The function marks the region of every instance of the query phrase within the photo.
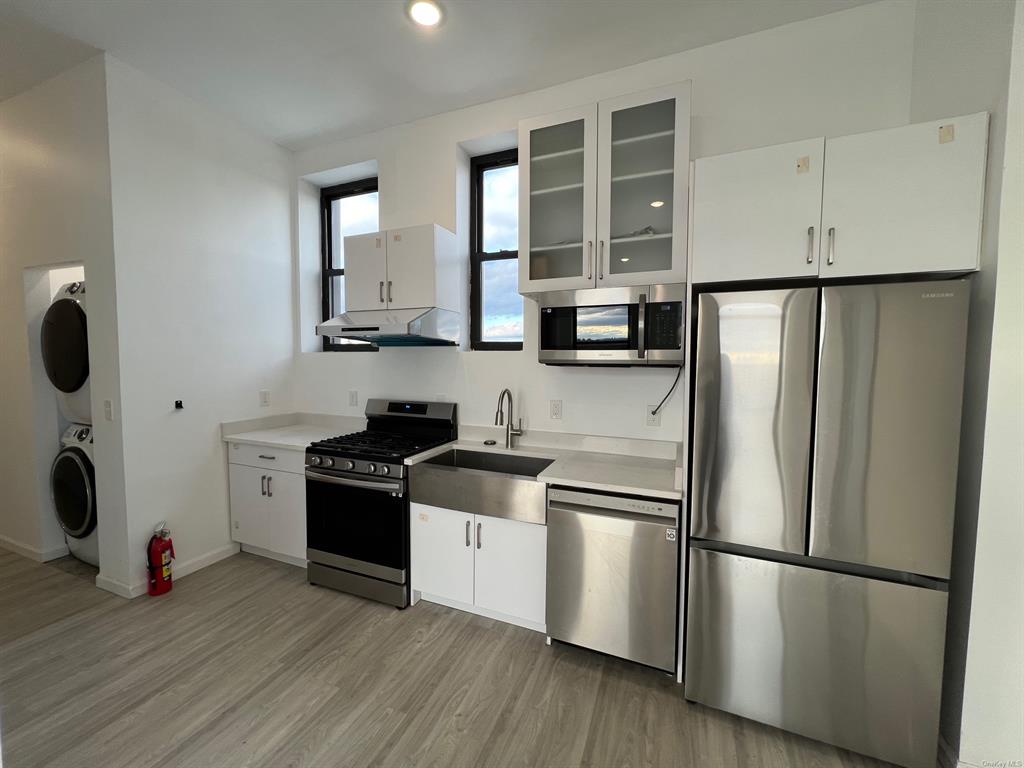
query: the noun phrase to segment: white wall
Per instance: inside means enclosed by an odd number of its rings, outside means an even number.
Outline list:
[[[976,458],[985,458],[981,469],[976,548],[965,671],[960,750],[961,764],[975,766],[1024,763],[1024,557],[1024,475],[1024,245],[1024,0],[1017,0],[1014,29],[998,241],[998,266],[991,331],[991,357],[983,445]]]
[[[219,431],[220,422],[290,409],[289,375],[291,370],[293,325],[290,186],[291,154],[109,56],[107,61],[114,244],[116,254],[122,384],[129,555],[127,585],[133,593],[145,588],[144,548],[155,524],[166,519],[174,537],[179,576],[234,551],[230,541],[225,454]],[[271,390],[272,408],[262,412],[257,401],[259,389]],[[174,411],[174,400],[183,400],[184,410]]]
[[[981,244],[981,270],[973,277],[957,498],[957,509],[948,621],[942,721],[943,740],[955,755],[960,739],[962,701],[969,627],[975,623],[971,617],[971,587],[974,562],[988,556],[974,545],[979,521],[979,501],[996,284],[1002,273],[1005,249],[1000,244],[1000,199],[1003,182],[1004,145],[1007,134],[1007,99],[1011,40],[1014,10],[1013,0],[990,0],[984,3],[919,3],[915,25],[911,112],[911,121],[928,121],[953,114],[986,110],[991,114],[986,193],[986,211]]]
[[[464,161],[460,163],[460,145],[515,129],[521,118],[680,80],[693,80],[692,156],[698,157],[814,136],[830,136],[907,123],[909,109],[914,9],[912,0],[888,0],[536,91],[296,153],[297,177],[370,160],[378,161],[382,229],[434,221],[457,231],[461,247],[468,250]],[[459,402],[464,423],[490,423],[499,389],[509,385],[517,394],[517,409],[535,429],[673,440],[683,438],[683,398],[678,395],[667,403],[659,429],[645,426],[644,405],[658,402],[670,386],[674,371],[644,370],[553,369],[536,363],[536,311],[531,301],[526,304],[526,344],[523,353],[467,352],[446,349],[388,350],[373,354],[316,354],[309,320],[317,315],[319,290],[315,277],[319,227],[311,204],[300,205],[309,188],[301,183],[298,208],[301,305],[299,336],[304,350],[296,364],[296,406],[358,415],[367,395],[432,398],[441,393]],[[548,399],[564,400],[562,421],[548,419]],[[360,390],[360,407],[348,407],[348,389]]]
[[[96,57],[26,92],[0,103],[0,328],[0,486],[5,490],[0,510],[0,544],[40,559],[59,553],[57,534],[47,498],[49,485],[40,479],[59,447],[54,432],[52,389],[33,388],[30,348],[36,341],[25,322],[38,314],[37,299],[50,288],[43,266],[82,263],[88,275],[90,358],[93,411],[104,398],[119,402],[116,311],[104,66],[102,57]],[[101,575],[127,558],[124,529],[123,457],[120,424],[97,423],[95,431],[98,512],[101,535]]]

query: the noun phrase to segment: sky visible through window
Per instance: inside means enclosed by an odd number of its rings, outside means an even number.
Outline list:
[[[332,231],[333,239],[332,248],[334,256],[333,268],[344,268],[344,253],[343,238],[347,236],[376,232],[379,228],[378,223],[378,191],[369,193],[344,197],[332,202]]]
[[[518,292],[518,264],[515,259],[483,262],[481,268],[482,296],[482,319],[481,340],[488,342],[521,342],[523,338],[523,301]],[[515,251],[518,247],[518,165],[512,165],[483,171],[483,198],[482,247],[484,252]]]

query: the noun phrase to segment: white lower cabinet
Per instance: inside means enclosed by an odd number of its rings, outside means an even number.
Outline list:
[[[305,475],[289,472],[268,470],[263,468],[231,463],[229,467],[229,486],[232,541],[265,551],[269,554],[282,555],[291,560],[304,561],[306,556],[305,493]]]
[[[545,526],[413,503],[411,510],[411,577],[413,590],[423,599],[470,611],[543,632],[545,627],[546,551],[547,530]]]

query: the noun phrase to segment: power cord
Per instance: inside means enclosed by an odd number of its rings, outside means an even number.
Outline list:
[[[670,396],[671,396],[679,382],[683,368],[680,366],[677,370],[677,374],[670,389],[658,405],[651,413],[652,416],[656,416]]]

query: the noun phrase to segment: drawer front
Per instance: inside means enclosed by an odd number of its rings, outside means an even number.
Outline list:
[[[237,464],[264,469],[303,474],[305,465],[305,450],[284,449],[240,443],[229,443],[228,452],[228,461],[232,464]]]
[[[690,558],[685,687],[685,698],[904,766],[934,766],[936,757],[947,595],[939,591],[693,548]]]

